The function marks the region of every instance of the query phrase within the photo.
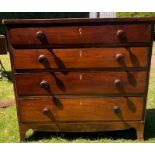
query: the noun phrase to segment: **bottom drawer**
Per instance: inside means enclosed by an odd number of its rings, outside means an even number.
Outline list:
[[[120,97],[94,98],[96,97],[90,98],[58,98],[52,97],[54,98],[38,99],[19,99],[18,104],[18,106],[20,110],[20,116],[21,122],[48,122],[53,121],[51,122],[60,121],[64,122],[81,121],[121,121],[128,120],[126,121],[133,120],[141,120],[142,118],[144,102],[144,98],[142,97]]]

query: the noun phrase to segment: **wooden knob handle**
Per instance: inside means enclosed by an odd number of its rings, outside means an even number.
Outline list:
[[[45,107],[45,109],[44,107],[42,111],[43,113],[44,114],[48,114],[50,112],[49,108]]]
[[[122,85],[122,81],[119,79],[115,79],[114,82],[115,85],[118,86]]]
[[[115,107],[114,105],[113,110],[115,113],[119,113],[120,111],[120,107],[116,106]]]
[[[123,60],[124,57],[122,53],[117,53],[115,56],[116,60],[118,61]]]
[[[119,39],[124,39],[125,37],[125,31],[123,30],[117,30],[116,35]]]
[[[45,89],[48,89],[49,87],[49,83],[46,81],[44,80],[40,82],[40,86]]]
[[[40,55],[38,59],[39,62],[43,64],[43,63],[47,62],[47,57],[46,59],[45,55]]]
[[[44,35],[43,31],[37,31],[36,34],[37,38],[41,40],[43,40],[45,37],[45,33]]]

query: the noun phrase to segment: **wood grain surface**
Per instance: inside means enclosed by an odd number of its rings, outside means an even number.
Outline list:
[[[55,98],[51,99],[36,99],[32,100],[32,99],[19,100],[19,105],[21,116],[21,121],[24,122],[46,122],[50,121],[54,122],[61,121],[67,122],[78,121],[116,121],[137,120],[141,120],[142,118],[142,112],[144,104],[144,98],[138,97],[129,97],[105,98],[73,98],[75,99],[70,98],[66,99],[62,98]],[[43,111],[47,108],[46,112]]]
[[[146,85],[145,86],[146,76],[146,72],[110,72],[106,71],[108,72],[89,72],[91,73],[83,72],[79,73],[79,72],[53,73],[40,73],[32,74],[34,73],[24,74],[16,74],[16,80],[17,88],[19,96],[44,95],[62,94],[69,95],[96,95],[121,94],[119,95],[128,94],[136,94],[145,93],[145,89]],[[43,82],[45,82],[45,86],[44,83],[43,83],[42,87],[40,86],[42,81]],[[48,85],[46,88],[46,84]]]
[[[25,45],[30,46],[41,45],[42,47],[45,45],[50,45],[51,47],[55,47],[73,45],[77,46],[76,45],[80,46],[86,44],[86,45],[95,44],[118,44],[125,43],[125,44],[137,42],[136,43],[142,42],[143,43],[147,43],[150,41],[151,37],[151,26],[146,24],[147,25],[136,24],[130,25],[121,25],[89,26],[72,26],[64,27],[60,26],[56,27],[31,27],[13,28],[9,29],[9,37],[12,44],[12,45],[17,46],[19,45],[20,47]],[[119,30],[123,30],[124,32],[123,38],[118,36],[117,33]],[[37,32],[41,32],[43,33],[43,37],[39,38],[37,36]]]
[[[13,54],[15,69],[25,70],[34,69],[32,70],[39,69],[71,69],[94,69],[98,68],[102,69],[107,68],[117,68],[138,67],[147,67],[148,65],[148,60],[147,58],[149,50],[148,47],[130,47],[122,48],[91,48],[69,49],[24,49],[14,50]],[[38,61],[42,58],[42,61]]]

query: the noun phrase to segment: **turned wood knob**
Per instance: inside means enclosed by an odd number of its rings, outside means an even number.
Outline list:
[[[115,113],[119,113],[120,111],[120,107],[116,106],[115,107],[114,105],[113,110]]]
[[[45,37],[45,33],[44,35],[43,31],[37,31],[36,34],[37,38],[41,40],[43,40]]]
[[[46,107],[45,108],[44,107],[42,111],[43,113],[44,114],[48,114],[50,111],[50,109]]]
[[[39,62],[43,64],[43,63],[47,62],[47,57],[46,59],[45,55],[40,55],[38,59]]]
[[[123,30],[117,30],[116,35],[119,39],[124,39],[125,37],[125,31]]]
[[[119,79],[115,79],[114,81],[114,85],[118,86],[122,85],[122,81]]]
[[[117,53],[115,56],[116,60],[118,61],[123,60],[124,57],[122,53]]]
[[[49,87],[49,83],[46,81],[44,80],[40,82],[40,86],[45,89],[48,89]]]

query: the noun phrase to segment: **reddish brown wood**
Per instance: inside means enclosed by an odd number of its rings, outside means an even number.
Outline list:
[[[118,121],[137,120],[137,121],[142,119],[142,113],[144,102],[144,98],[138,97],[140,98],[133,97],[125,98],[121,97],[113,98],[92,98],[88,97],[90,98],[73,98],[75,99],[70,98],[66,99],[62,98],[44,99],[36,99],[32,100],[30,99],[20,100],[19,102],[19,106],[21,114],[21,122],[46,122],[53,121],[51,122],[60,121],[70,122],[77,121]],[[113,107],[117,106],[121,109],[120,110],[119,112],[113,111]]]
[[[29,127],[25,125],[24,126],[21,122],[19,125],[19,132],[20,142],[24,142],[25,140],[27,130],[28,132]]]
[[[153,29],[155,18],[116,18],[114,19],[68,19],[24,20],[8,20],[2,21],[5,25],[7,37],[7,43],[9,48],[14,77],[14,86],[17,103],[17,109],[20,131],[20,139],[24,140],[25,134],[28,129],[43,131],[76,132],[82,132],[120,130],[124,129],[135,128],[137,132],[137,138],[143,140],[145,113],[148,86],[152,44],[153,38]],[[52,113],[55,117],[46,117]],[[51,95],[58,101],[54,102]]]
[[[149,42],[151,38],[151,34],[149,33],[151,30],[151,26],[149,25],[143,25],[139,24],[133,25],[135,24],[131,25],[122,25],[90,26],[76,26],[60,27],[62,26],[56,27],[35,27],[17,28],[13,28],[9,29],[9,35],[12,45],[17,46],[19,45],[20,47],[24,45],[32,46],[37,45],[42,45],[40,46],[49,45],[52,47],[57,47],[60,45],[73,45],[94,44],[117,44],[126,43],[126,44],[134,42],[139,43],[137,42],[147,43]],[[117,36],[117,31],[119,30],[124,31],[124,33],[125,37],[121,38]],[[42,33],[44,37],[40,39],[36,36],[36,32],[42,32]],[[27,33],[22,33],[25,32]]]
[[[1,22],[7,26],[15,26],[17,27],[22,25],[26,26],[41,25],[47,26],[48,25],[72,25],[87,24],[94,25],[99,24],[103,25],[108,24],[121,24],[119,23],[132,24],[134,23],[139,24],[146,24],[146,23],[150,24],[154,24],[155,20],[155,17],[138,17],[134,18],[62,18],[44,19],[10,19],[5,19]]]
[[[59,73],[48,73],[26,74],[18,74],[16,75],[17,85],[18,94],[21,96],[34,95],[51,95],[56,94],[77,95],[89,95],[118,94],[132,94],[136,93],[137,94],[141,94],[145,93],[146,72],[109,72],[89,73],[85,73],[81,72],[81,73],[68,72],[67,74]],[[115,80],[120,80],[122,84],[120,85],[115,84]],[[44,87],[40,86],[41,84],[46,85],[45,83],[47,83],[48,87],[44,86]]]
[[[73,49],[55,49],[51,50],[41,49],[32,49],[26,50],[28,49],[22,50],[23,49],[15,50],[13,53],[15,69],[79,69],[77,68],[82,69],[86,68],[87,69],[92,68],[90,69],[101,68],[114,68],[141,67],[147,67],[148,63],[147,57],[148,53],[148,47],[133,47],[129,48],[95,48]],[[122,58],[117,58],[122,54]]]
[[[135,129],[141,127],[139,126],[144,125],[144,122],[140,121],[124,121],[124,122],[116,121],[110,122],[112,121],[99,121],[97,122],[55,122],[33,123],[35,122],[29,123],[20,123],[20,127],[21,126],[24,128],[32,129],[35,131],[45,131],[52,132],[50,131],[59,132],[97,132],[118,130],[122,130],[126,129],[135,128]]]
[[[137,138],[140,142],[144,142],[144,134],[143,136],[144,122],[142,121],[113,121],[115,122],[109,121],[99,121],[95,122],[42,122],[36,123],[32,122],[24,123],[20,123],[20,142],[24,142],[25,140],[25,136],[28,129],[33,129],[31,130],[36,131],[57,132],[95,132],[120,130],[130,129],[131,128],[135,128],[135,129],[137,133]]]
[[[0,55],[7,54],[6,41],[6,39],[4,35],[0,35]]]
[[[144,122],[143,121],[136,127],[135,127],[137,135],[137,139],[142,142],[144,142]]]

